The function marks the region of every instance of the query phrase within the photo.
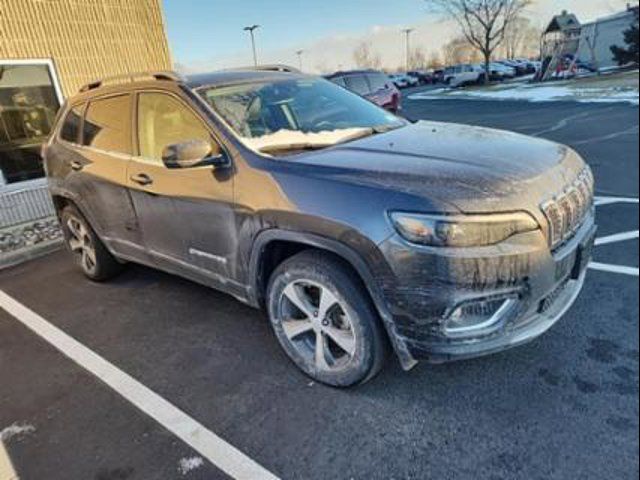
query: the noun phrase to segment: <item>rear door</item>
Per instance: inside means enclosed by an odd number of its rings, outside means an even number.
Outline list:
[[[235,225],[232,204],[232,168],[214,170],[212,166],[198,166],[187,168],[167,168],[162,161],[162,151],[168,145],[194,140],[204,140],[212,144],[212,151],[222,151],[208,124],[179,94],[162,91],[142,91],[137,93],[136,125],[137,133],[136,155],[129,166],[127,180],[147,250],[159,267],[193,278],[212,280],[214,284],[224,281],[230,275],[227,268],[228,259],[234,254],[236,247]]]
[[[106,244],[117,253],[130,258],[143,260],[144,251],[132,203],[127,188],[127,167],[132,154],[131,105],[131,95],[127,93],[109,95],[89,100],[85,108],[78,143],[73,142],[73,134],[62,127],[61,138],[71,152],[67,155],[70,171],[65,181],[67,189],[72,192],[83,211]],[[81,110],[73,108],[69,114],[71,123]]]

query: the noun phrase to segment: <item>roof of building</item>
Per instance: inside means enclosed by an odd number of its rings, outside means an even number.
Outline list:
[[[559,15],[554,16],[544,31],[544,33],[548,33],[560,31],[566,31],[578,29],[582,26],[575,14],[570,13],[565,10]]]

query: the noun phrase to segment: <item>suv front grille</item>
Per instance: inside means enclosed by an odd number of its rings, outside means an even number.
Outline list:
[[[562,192],[542,204],[541,208],[549,224],[549,240],[551,247],[555,248],[570,238],[577,231],[592,208],[594,195],[594,185],[593,176],[590,169],[587,165],[580,173],[575,181]]]

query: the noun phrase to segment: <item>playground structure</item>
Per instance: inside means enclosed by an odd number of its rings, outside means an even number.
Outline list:
[[[575,71],[577,58],[576,54],[580,43],[582,27],[577,17],[573,14],[569,13],[565,10],[559,15],[555,15],[543,32],[541,39],[541,54],[542,66],[536,75],[535,80],[540,81],[545,81],[558,76],[569,74]]]

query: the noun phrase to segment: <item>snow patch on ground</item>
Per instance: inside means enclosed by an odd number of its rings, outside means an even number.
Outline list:
[[[412,100],[459,99],[506,100],[519,100],[532,102],[569,101],[602,103],[627,102],[635,105],[639,105],[638,89],[632,89],[622,88],[618,89],[588,88],[583,88],[567,85],[538,85],[525,84],[507,88],[501,86],[492,88],[473,90],[466,90],[460,89],[456,90],[444,88],[412,94],[408,98]]]
[[[178,469],[179,473],[183,475],[187,475],[188,473],[201,467],[205,464],[203,458],[195,456],[197,457],[187,457],[180,459]]]
[[[36,430],[32,425],[15,423],[8,427],[7,427],[0,431],[0,441],[4,442],[12,438],[12,437],[24,435],[32,433]]]

